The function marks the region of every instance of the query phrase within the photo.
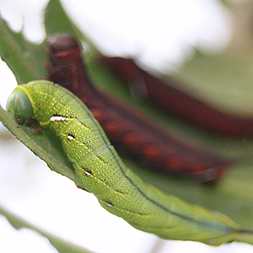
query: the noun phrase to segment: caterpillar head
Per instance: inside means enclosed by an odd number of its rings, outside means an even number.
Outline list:
[[[31,101],[29,97],[25,91],[22,87],[23,86],[17,86],[11,94],[8,99],[7,106],[7,111],[11,113],[19,124],[25,124],[30,121],[33,117],[33,109]]]
[[[48,75],[48,80],[58,83],[65,87],[69,87],[71,83],[73,83],[72,79],[77,75],[76,71],[73,71],[73,69],[79,69],[84,72],[84,68],[82,63],[81,52],[81,47],[78,41],[69,35],[65,34],[57,34],[59,35],[52,36],[48,38],[48,50],[49,60],[47,65]],[[80,70],[79,70],[78,74],[80,75]],[[80,79],[77,77],[75,78],[78,80]]]
[[[52,63],[53,62],[66,62],[75,60],[80,58],[81,52],[81,48],[78,42],[71,36],[67,34],[57,34],[59,35],[52,36],[48,38],[48,45],[49,57]]]

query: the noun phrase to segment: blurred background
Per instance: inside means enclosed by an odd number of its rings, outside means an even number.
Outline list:
[[[199,51],[211,54],[217,54],[226,50],[242,52],[246,53],[252,50],[253,28],[253,6],[252,1],[185,0],[171,1],[156,0],[144,1],[127,0],[87,1],[61,0],[66,11],[72,19],[87,36],[91,38],[99,49],[105,53],[111,55],[132,57],[144,68],[156,74],[176,73],[184,63],[188,61]],[[49,170],[46,165],[13,137],[1,125],[0,136],[0,205],[19,215],[33,224],[70,241],[98,253],[114,252],[137,253],[147,252],[170,253],[186,252],[217,253],[253,252],[253,247],[245,244],[235,243],[215,248],[200,243],[164,241],[153,235],[136,230],[121,219],[110,214],[100,207],[94,196],[76,188],[71,181]],[[15,31],[23,30],[25,37],[36,43],[40,43],[45,37],[43,22],[44,12],[48,1],[42,0],[19,1],[0,0],[0,14]],[[57,252],[46,239],[27,229],[15,231],[4,217],[0,215],[0,252]],[[7,97],[16,84],[15,78],[11,71],[4,62],[0,60],[0,104],[5,106]],[[238,85],[233,93],[236,98],[238,89]]]

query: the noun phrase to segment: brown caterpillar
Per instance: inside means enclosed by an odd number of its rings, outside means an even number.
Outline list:
[[[224,173],[224,169],[231,165],[232,161],[222,158],[215,154],[201,148],[193,147],[192,145],[184,143],[174,137],[147,119],[140,113],[93,86],[85,71],[85,67],[81,55],[80,44],[71,37],[67,35],[59,35],[50,38],[48,41],[49,47],[49,62],[48,66],[49,80],[60,84],[74,93],[85,103],[102,126],[105,131],[112,142],[118,147],[124,148],[131,156],[143,161],[151,167],[157,168],[161,170],[176,174],[189,175],[203,182],[213,182],[220,178]]]
[[[104,64],[118,77],[133,89],[135,90],[138,95],[147,99],[167,112],[180,117],[195,125],[208,131],[212,131],[225,136],[238,137],[246,137],[253,136],[253,118],[244,117],[230,113],[226,113],[218,110],[212,106],[177,87],[182,87],[185,85],[170,77],[166,81],[158,78],[137,66],[133,60],[129,58],[113,57],[107,57],[102,55],[97,59]]]

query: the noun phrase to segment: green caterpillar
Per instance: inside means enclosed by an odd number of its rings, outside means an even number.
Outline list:
[[[12,113],[19,122],[25,123],[32,119],[36,120],[42,128],[49,128],[60,141],[64,151],[73,166],[76,185],[95,194],[102,206],[111,213],[121,217],[138,229],[155,234],[166,239],[187,240],[200,241],[212,245],[218,245],[235,240],[253,242],[253,235],[251,231],[241,230],[238,225],[222,214],[214,213],[200,207],[189,204],[175,197],[163,193],[143,181],[124,165],[103,131],[84,104],[70,92],[59,86],[47,81],[35,81],[17,87],[10,96],[7,106],[8,111]]]

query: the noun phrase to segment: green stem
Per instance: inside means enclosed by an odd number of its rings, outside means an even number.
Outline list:
[[[15,215],[8,210],[1,206],[0,207],[0,214],[6,217],[11,224],[16,228],[18,229],[23,228],[28,228],[37,232],[42,235],[46,237],[50,242],[59,252],[64,253],[91,253],[91,251],[89,251],[64,240],[56,236],[42,230],[43,229],[38,228],[19,217],[20,216]]]

